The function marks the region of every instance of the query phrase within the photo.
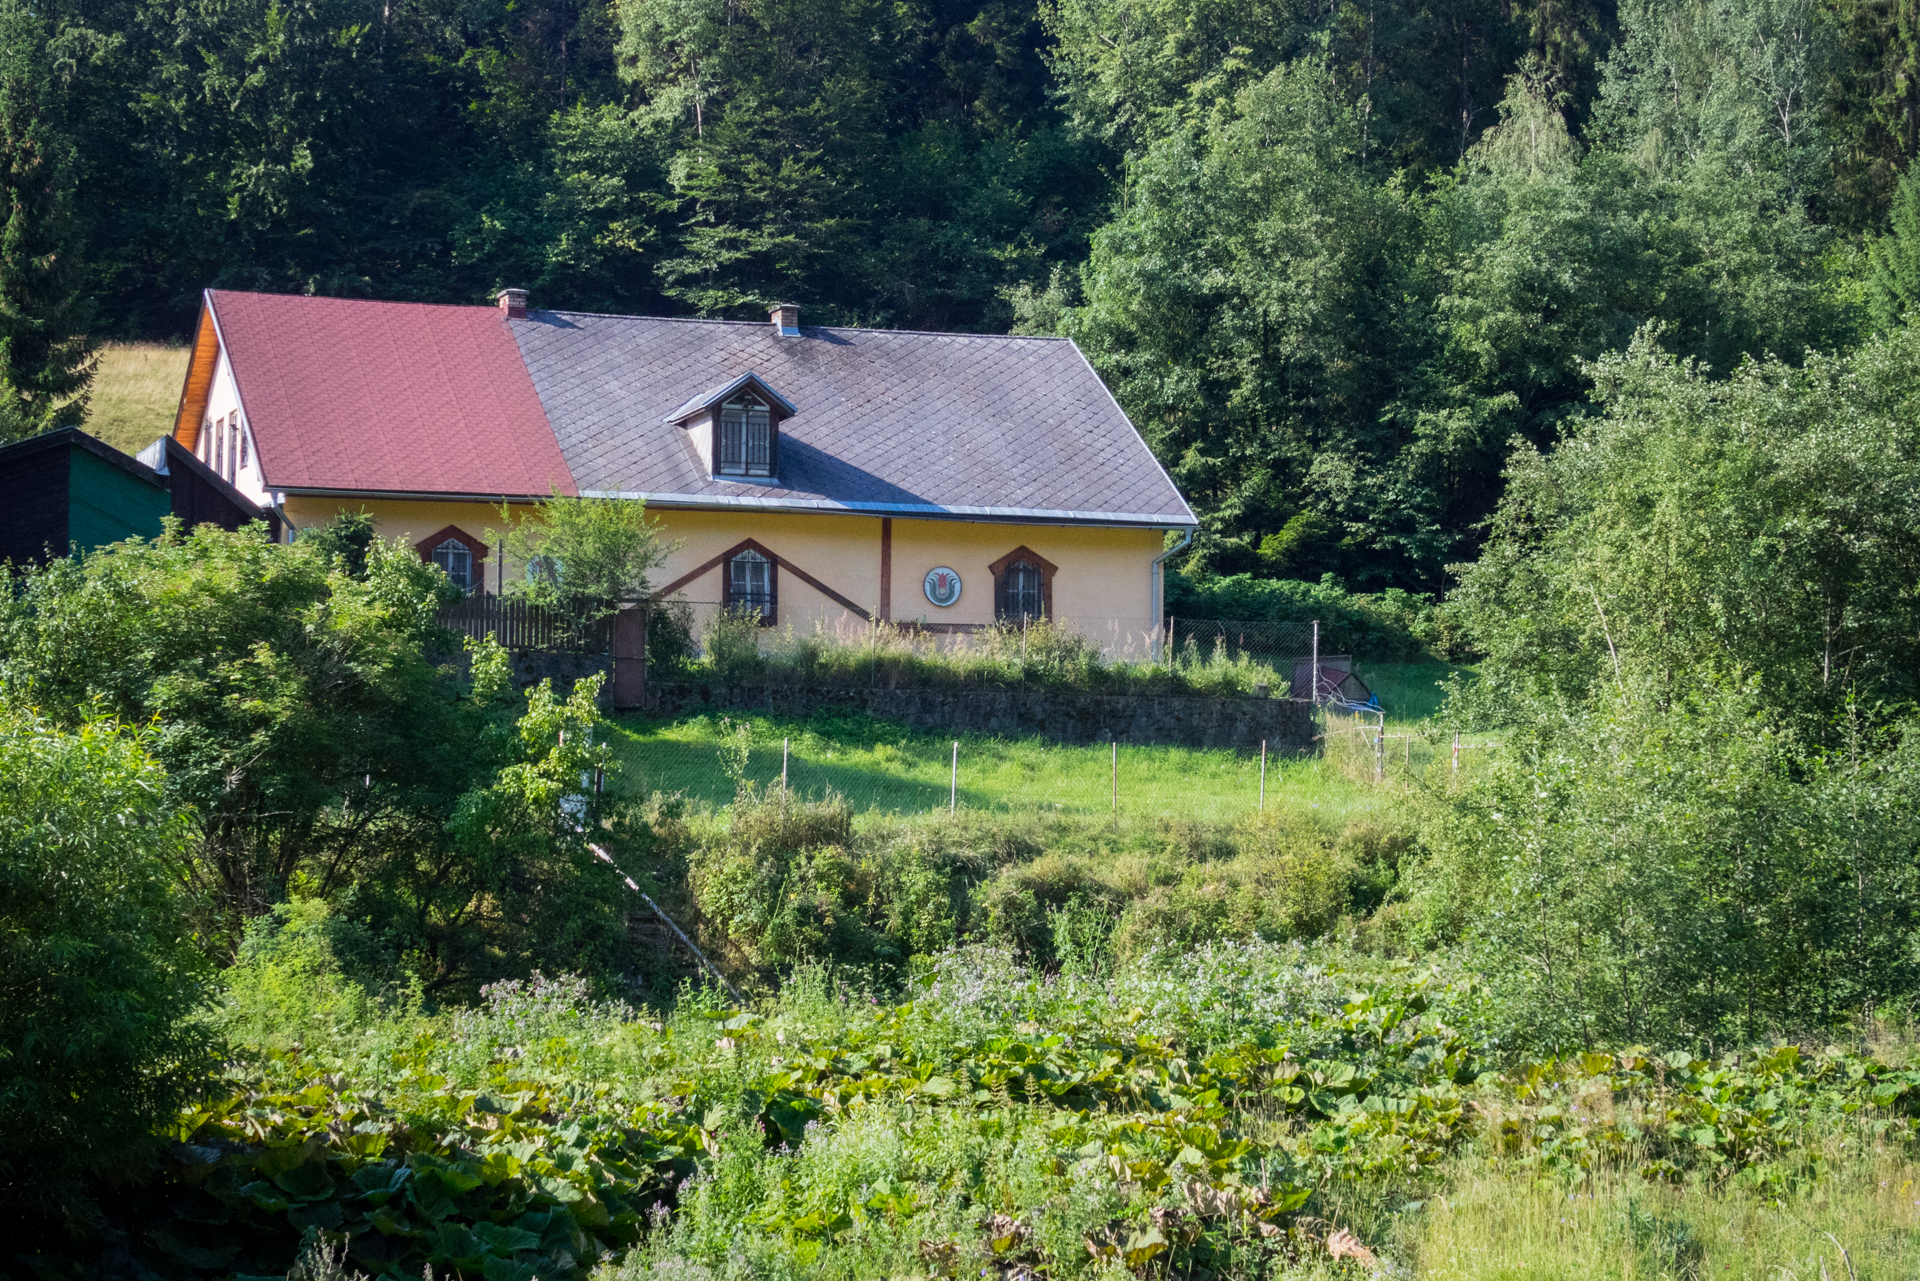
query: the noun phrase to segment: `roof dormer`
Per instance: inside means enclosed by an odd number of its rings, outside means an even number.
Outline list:
[[[779,423],[797,412],[794,406],[751,371],[726,384],[691,398],[667,417],[667,422],[683,428],[709,475],[717,479],[771,479],[778,474]]]

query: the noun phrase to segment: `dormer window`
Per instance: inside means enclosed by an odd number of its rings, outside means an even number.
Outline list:
[[[779,475],[782,422],[798,413],[795,406],[751,371],[721,385],[695,395],[666,417],[667,422],[685,430],[685,439],[708,475],[715,478],[774,479]]]
[[[772,416],[768,405],[751,394],[743,394],[724,403],[720,412],[720,447],[716,474],[770,477],[773,473]]]

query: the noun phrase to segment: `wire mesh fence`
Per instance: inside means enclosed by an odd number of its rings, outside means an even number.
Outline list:
[[[508,650],[590,654],[604,654],[612,651],[613,617],[585,617],[510,597],[472,596],[440,608],[435,618],[439,626],[478,640],[490,636]]]
[[[1435,770],[1454,777],[1483,766],[1501,746],[1494,736],[1437,731],[1423,732],[1415,727],[1390,725],[1379,709],[1351,704],[1323,705],[1322,753],[1330,770],[1351,783],[1432,782]]]
[[[1052,812],[1084,816],[1109,815],[1231,820],[1261,809],[1263,768],[1260,750],[1207,750],[1104,744],[1080,746],[962,734],[909,733],[892,726],[855,727],[823,734],[798,726],[732,719],[724,730],[717,716],[647,730],[615,744],[620,766],[613,785],[626,795],[679,794],[698,805],[726,806],[735,796],[735,783],[718,760],[721,737],[744,722],[755,726],[744,777],[758,788],[779,788],[783,775],[793,795],[813,800],[831,793],[845,798],[857,812],[922,813],[956,808]],[[1365,801],[1359,790],[1330,779],[1315,755],[1274,750],[1268,753],[1264,769],[1266,805],[1319,804],[1332,813]]]
[[[1310,622],[1278,622],[1189,618],[1170,615],[1165,626],[1167,660],[1173,663],[1232,662],[1253,663],[1272,668],[1287,684],[1292,695],[1306,698],[1314,683],[1315,659],[1318,652],[1316,623]],[[1330,661],[1322,675],[1321,697],[1326,697],[1325,682],[1335,664]]]

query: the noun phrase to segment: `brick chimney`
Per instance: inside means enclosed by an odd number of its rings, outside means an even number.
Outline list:
[[[497,303],[507,318],[518,319],[527,317],[528,290],[519,288],[503,288],[497,294]]]
[[[778,334],[782,336],[799,336],[799,305],[790,303],[774,304],[770,311],[770,318]]]

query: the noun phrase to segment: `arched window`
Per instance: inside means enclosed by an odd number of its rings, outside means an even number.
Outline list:
[[[777,615],[775,567],[770,559],[751,549],[746,549],[728,561],[725,604],[730,608],[758,612],[763,625],[773,625]]]
[[[1052,616],[1051,586],[1057,566],[1022,545],[989,566],[995,581],[995,614],[997,620],[1019,624]]]
[[[457,526],[449,525],[415,545],[422,559],[441,568],[456,587],[467,594],[479,594],[485,590],[484,562],[488,554],[488,548],[484,543]]]
[[[432,559],[463,592],[471,592],[473,584],[473,568],[474,560],[471,548],[464,542],[456,538],[446,538],[432,549]]]
[[[1020,560],[1007,567],[1001,576],[998,585],[997,616],[1005,620],[1022,622],[1043,617],[1042,596],[1042,578],[1039,569],[1025,560]]]
[[[723,404],[721,411],[720,450],[717,470],[718,474],[770,477],[773,471],[772,425],[769,407],[752,394],[744,394]]]

